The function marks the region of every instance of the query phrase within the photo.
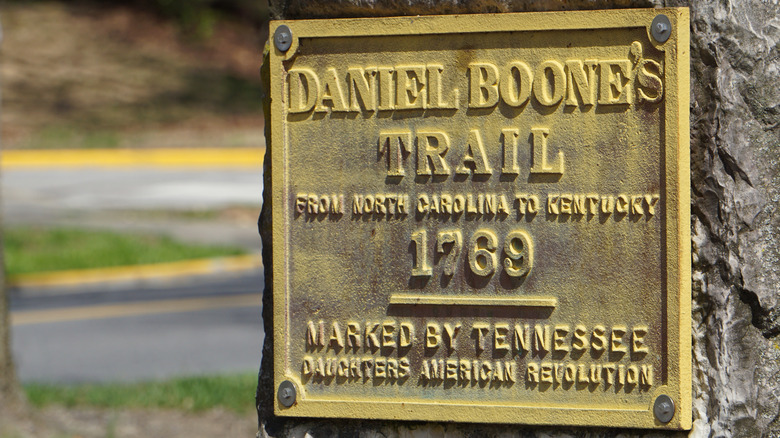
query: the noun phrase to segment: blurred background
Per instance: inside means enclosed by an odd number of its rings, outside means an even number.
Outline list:
[[[253,436],[256,429],[253,401],[263,336],[260,313],[263,284],[257,221],[262,202],[262,165],[265,144],[259,71],[268,27],[268,6],[265,0],[139,0],[45,1],[0,1],[0,21],[3,38],[0,53],[2,164],[2,225],[7,289],[10,299],[13,357],[29,411],[12,422],[0,415],[0,437],[198,437]]]

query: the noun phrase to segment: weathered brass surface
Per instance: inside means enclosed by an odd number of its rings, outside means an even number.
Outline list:
[[[634,10],[273,22],[271,34],[282,24],[289,26],[292,40],[287,50],[286,32],[270,54],[275,366],[276,388],[286,381],[276,407],[277,415],[475,422],[686,428],[691,426],[688,13],[686,9]],[[654,39],[650,24],[660,13],[668,17],[670,27],[665,43]]]

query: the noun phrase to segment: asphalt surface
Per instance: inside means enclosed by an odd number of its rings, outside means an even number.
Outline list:
[[[12,291],[11,296],[13,351],[20,379],[24,382],[51,382],[64,383],[153,380],[179,376],[253,371],[259,367],[264,334],[261,317],[262,273],[256,272],[234,277],[199,279],[195,281],[181,280],[178,284],[144,288],[107,288],[90,292],[43,290]],[[192,302],[201,305],[194,311]]]
[[[183,241],[204,244],[220,244],[239,245],[253,252],[259,252],[260,244],[256,223],[262,203],[262,169],[228,168],[219,169],[111,168],[3,169],[2,194],[4,224],[14,225],[54,225],[106,229],[123,232],[162,233]],[[239,220],[200,219],[194,220],[174,214],[185,212],[218,210],[236,206],[249,207],[255,213]],[[165,217],[161,212],[174,213]]]
[[[43,213],[116,209],[150,209],[183,210],[218,208],[234,205],[259,205],[262,201],[262,170],[229,168],[221,169],[111,168],[69,168],[65,169],[3,169],[3,202],[9,218],[34,218]]]

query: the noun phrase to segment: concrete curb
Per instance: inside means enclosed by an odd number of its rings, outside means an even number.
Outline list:
[[[170,280],[178,278],[247,271],[255,269],[262,269],[262,260],[261,255],[254,255],[190,260],[176,262],[80,270],[57,271],[45,273],[23,274],[8,277],[8,286],[18,288],[51,288],[156,280]]]
[[[261,169],[265,153],[265,148],[209,148],[183,149],[164,148],[160,149],[101,149],[79,150],[9,150],[3,151],[0,164],[4,169],[45,168],[55,167],[64,168],[87,167],[105,167],[109,168],[126,167],[145,167],[223,168],[228,167]]]

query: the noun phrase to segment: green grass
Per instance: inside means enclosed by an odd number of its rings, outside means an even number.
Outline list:
[[[151,235],[122,234],[113,232],[64,228],[11,227],[4,230],[6,274],[10,276],[21,274],[66,270],[171,262],[191,259],[238,255],[247,253],[244,249],[235,247],[214,247],[185,244],[163,236]]]
[[[30,403],[39,408],[51,405],[59,405],[69,408],[83,406],[114,409],[127,408],[160,409],[172,409],[190,412],[196,412],[216,408],[222,408],[242,414],[252,411],[254,406],[254,396],[257,380],[256,372],[236,375],[190,377],[173,379],[165,381],[121,384],[114,383],[106,384],[59,385],[51,384],[25,384],[24,389]]]
[[[64,124],[58,124],[42,128],[36,135],[34,135],[21,145],[21,149],[111,149],[118,148],[121,142],[121,134],[117,131],[107,130],[97,130],[81,129],[77,127]]]

